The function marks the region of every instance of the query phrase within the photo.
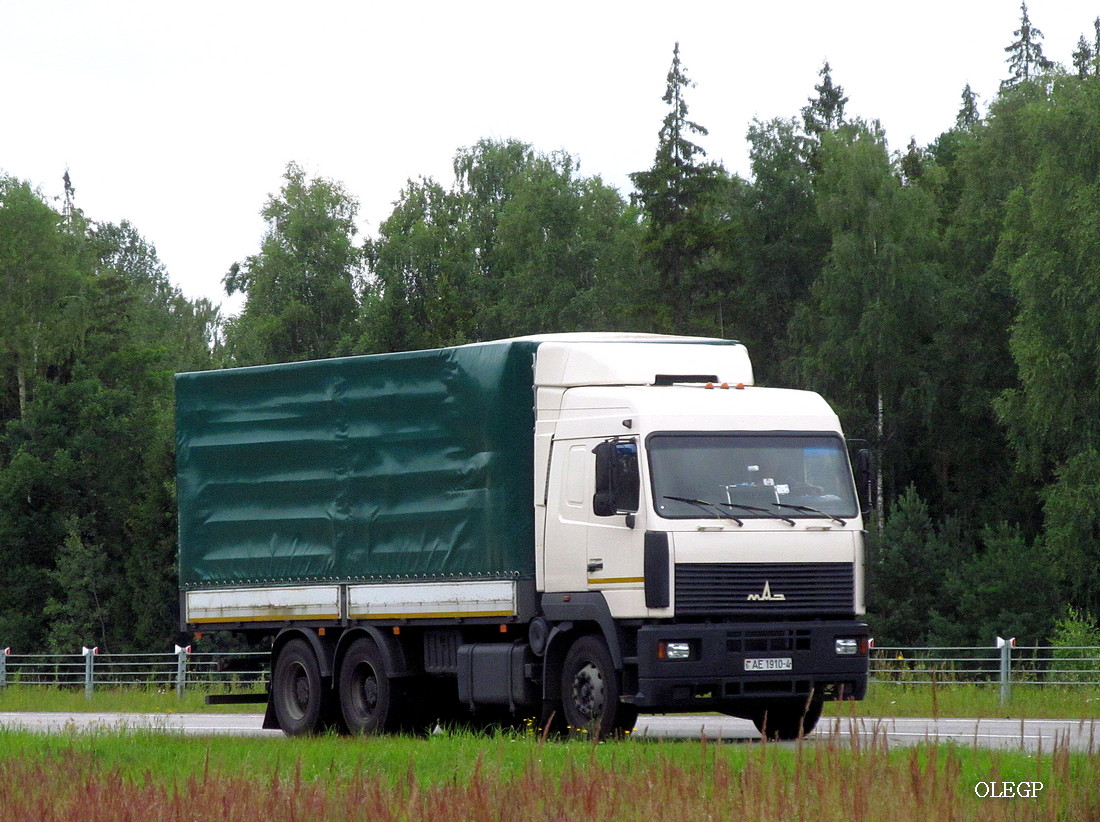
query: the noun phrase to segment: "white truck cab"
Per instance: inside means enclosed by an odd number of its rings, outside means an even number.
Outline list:
[[[537,580],[545,608],[561,617],[580,600],[618,628],[611,654],[624,669],[623,694],[638,710],[718,709],[748,717],[786,737],[811,728],[824,698],[863,698],[866,680],[867,627],[857,620],[864,612],[864,534],[859,501],[838,417],[818,394],[804,391],[756,387],[745,348],[686,338],[654,346],[612,339],[599,342],[548,341],[540,347],[534,375],[537,388],[536,465]]]

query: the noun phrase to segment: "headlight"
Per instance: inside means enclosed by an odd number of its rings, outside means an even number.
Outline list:
[[[691,645],[689,642],[680,642],[662,641],[658,643],[658,657],[662,659],[675,660],[687,660],[692,658]]]
[[[835,651],[837,655],[857,655],[860,650],[860,640],[853,638],[838,638],[835,642]]]

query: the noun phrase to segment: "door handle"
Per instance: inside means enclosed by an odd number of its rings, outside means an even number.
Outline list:
[[[588,562],[587,567],[588,574],[594,573],[603,570],[604,564],[602,560],[595,560]]]

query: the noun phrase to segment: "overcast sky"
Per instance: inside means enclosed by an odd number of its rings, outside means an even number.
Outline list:
[[[1005,50],[1019,24],[1020,4],[1014,0],[830,0],[657,3],[559,0],[553,3],[477,0],[438,2],[203,0],[172,4],[147,0],[0,0],[0,77],[0,171],[29,181],[49,197],[59,196],[66,167],[76,189],[77,203],[92,220],[129,221],[155,245],[174,282],[189,296],[225,302],[220,280],[231,264],[257,251],[264,227],[258,213],[269,193],[277,191],[287,162],[296,161],[310,173],[340,181],[360,202],[364,233],[373,235],[407,179],[430,175],[449,187],[454,152],[483,138],[518,138],[545,152],[563,148],[578,158],[584,175],[599,175],[627,195],[630,173],[650,166],[664,109],[661,99],[675,41],[694,88],[687,97],[690,117],[711,131],[701,142],[711,158],[747,175],[747,129],[752,120],[796,116],[811,94],[824,59],[850,99],[846,114],[882,121],[892,149],[903,149],[912,136],[923,146],[953,124],[967,82],[986,106],[1008,73]],[[1080,34],[1091,33],[1100,8],[1069,0],[1030,0],[1029,18],[1043,32],[1046,57],[1068,65]]]

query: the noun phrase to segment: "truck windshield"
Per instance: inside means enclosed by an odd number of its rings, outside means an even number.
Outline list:
[[[847,456],[841,438],[829,434],[669,433],[649,436],[647,447],[656,511],[660,516],[672,519],[709,517],[726,519],[731,514],[740,519],[759,517],[774,518],[775,513],[790,518],[840,518],[856,516],[858,510]]]

